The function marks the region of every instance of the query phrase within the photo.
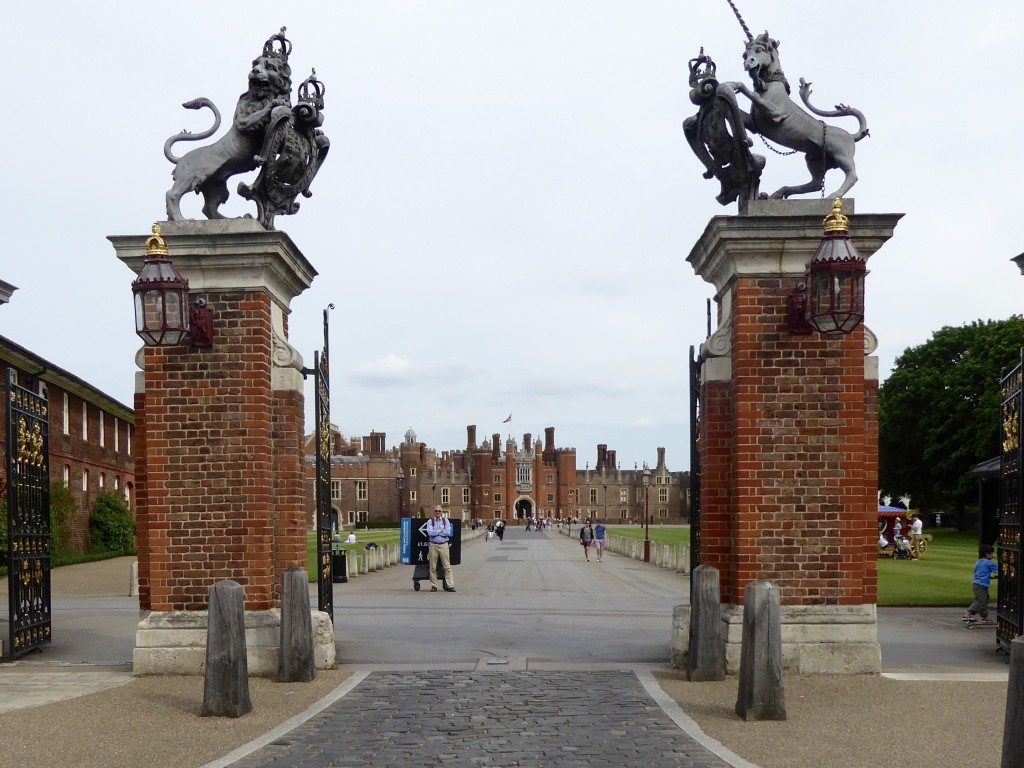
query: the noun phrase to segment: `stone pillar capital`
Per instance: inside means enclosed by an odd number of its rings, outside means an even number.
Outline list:
[[[308,288],[318,273],[286,233],[266,230],[253,219],[224,219],[220,220],[190,220],[161,223],[161,234],[167,245],[170,259],[181,274],[188,279],[191,293],[231,291],[247,292],[256,291],[268,293],[273,302],[288,313],[291,300]],[[118,258],[138,275],[145,260],[148,234],[109,236]]]
[[[823,238],[822,221],[831,211],[831,200],[759,200],[751,202],[747,215],[713,217],[687,257],[696,274],[715,287],[717,299],[733,280],[739,277],[801,277]],[[850,237],[865,262],[893,235],[894,228],[903,214],[854,214],[853,200],[844,200],[844,212],[850,217]]]

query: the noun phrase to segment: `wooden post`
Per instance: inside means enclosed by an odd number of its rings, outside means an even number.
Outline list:
[[[786,720],[782,671],[781,626],[779,589],[771,582],[758,579],[747,585],[744,591],[744,603],[739,688],[735,714],[746,720]]]
[[[309,587],[307,571],[301,568],[290,568],[283,574],[278,674],[280,682],[309,682],[316,678],[316,672],[309,595]]]
[[[222,580],[209,587],[209,602],[204,697],[201,716],[241,717],[252,710],[248,684],[248,669],[244,614],[244,591],[240,584],[231,580]]]
[[[725,660],[721,616],[719,571],[711,565],[703,564],[694,569],[693,577],[693,603],[691,607],[687,670],[687,679],[691,681],[725,680]]]

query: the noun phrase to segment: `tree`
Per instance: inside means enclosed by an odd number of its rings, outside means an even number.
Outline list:
[[[1016,316],[1000,321],[977,321],[961,327],[943,327],[927,343],[906,349],[896,360],[892,374],[879,390],[879,475],[881,487],[891,494],[907,493],[925,509],[960,513],[977,498],[976,483],[965,476],[977,463],[999,455],[1000,375],[1020,363],[1024,337],[1024,317]]]
[[[101,492],[96,496],[90,520],[90,532],[93,545],[101,547],[105,550],[130,554],[134,552],[134,541],[136,525],[130,509],[124,498],[117,493]]]

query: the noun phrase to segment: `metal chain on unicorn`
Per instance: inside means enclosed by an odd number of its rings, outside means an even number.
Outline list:
[[[731,0],[726,0],[733,11],[748,40],[749,41],[753,39],[752,35],[736,6]]]

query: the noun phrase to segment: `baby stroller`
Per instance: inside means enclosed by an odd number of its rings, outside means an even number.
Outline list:
[[[914,559],[913,552],[908,539],[902,536],[895,537],[893,549],[893,559]]]

